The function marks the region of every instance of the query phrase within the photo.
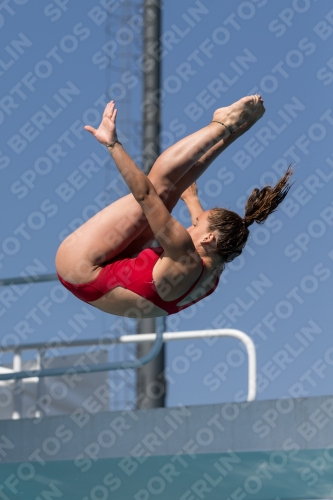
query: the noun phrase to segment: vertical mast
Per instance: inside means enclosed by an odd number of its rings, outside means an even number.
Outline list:
[[[160,130],[160,90],[161,74],[160,51],[161,21],[161,0],[143,0],[144,18],[143,45],[143,162],[143,171],[148,174],[154,162],[160,153],[160,144],[159,140]],[[137,405],[142,408],[150,408],[163,407],[165,399],[164,360],[164,345],[157,357],[151,362],[138,370],[137,379]],[[137,321],[137,333],[153,333],[160,329],[164,329],[164,318],[144,318]],[[145,343],[138,346],[137,353],[138,357],[142,356],[150,349],[151,344]]]

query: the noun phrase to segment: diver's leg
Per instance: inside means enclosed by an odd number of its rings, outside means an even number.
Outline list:
[[[91,218],[68,237],[64,241],[60,246],[56,256],[56,264],[57,272],[66,280],[73,283],[85,283],[94,279],[98,274],[102,264],[116,257],[122,258],[124,249],[133,242],[132,247],[137,244],[137,238],[147,226],[147,222],[139,205],[131,193],[113,203]],[[211,162],[229,143],[223,141],[231,135],[227,127],[241,127],[250,117],[253,113],[262,107],[258,95],[241,99],[231,106],[217,110],[214,114],[214,120],[223,121],[223,125],[214,122],[178,142],[163,153],[157,160],[148,176],[153,184],[157,192],[165,202],[171,206],[176,204],[183,189],[183,185],[188,183],[192,177],[198,178]],[[182,184],[179,195],[176,187],[180,180],[195,164],[198,168]]]

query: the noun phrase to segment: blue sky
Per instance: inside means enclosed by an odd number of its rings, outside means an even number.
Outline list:
[[[275,182],[290,163],[295,163],[295,183],[282,208],[263,226],[252,226],[248,248],[223,274],[217,293],[196,306],[168,319],[167,331],[176,331],[232,327],[250,334],[258,347],[259,399],[332,394],[333,356],[331,334],[332,310],[330,306],[333,275],[332,208],[333,154],[331,137],[333,129],[333,62],[331,49],[333,37],[333,10],[329,0],[297,0],[232,2],[184,0],[180,2],[166,2],[163,9],[162,146],[166,147],[208,123],[216,107],[227,105],[245,95],[259,91],[265,101],[266,113],[258,124],[223,153],[198,182],[199,193],[205,208],[216,205],[225,206],[242,214],[245,200],[253,187]],[[1,98],[0,103],[0,174],[2,179],[0,262],[2,277],[18,276],[33,264],[43,273],[54,273],[54,256],[62,238],[102,207],[103,198],[112,201],[126,191],[104,149],[82,130],[84,124],[98,124],[105,100],[115,96],[119,110],[119,126],[127,149],[139,162],[141,86],[140,79],[140,25],[133,20],[120,25],[122,5],[114,3],[110,18],[100,2],[87,1],[79,7],[70,0],[32,6],[31,0],[21,4],[10,1],[0,13],[0,26],[3,41],[0,57]],[[176,342],[166,348],[169,383],[168,403],[196,404],[229,401],[245,397],[247,364],[243,349],[236,340],[224,339],[217,342]],[[61,290],[57,283],[0,290],[2,342],[19,339],[23,342],[47,341],[61,330],[68,335],[74,334],[70,322],[86,305]],[[99,337],[104,330],[115,328],[115,318],[90,308],[92,318],[77,338]],[[181,202],[175,209],[176,216],[187,226],[189,218]]]

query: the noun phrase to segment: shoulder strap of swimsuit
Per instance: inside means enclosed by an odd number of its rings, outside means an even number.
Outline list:
[[[194,300],[187,304],[178,307],[178,312],[193,305],[198,302],[210,295],[214,292],[217,287],[219,283],[219,277],[218,275],[212,288],[204,295]],[[179,302],[179,299],[178,300]]]
[[[182,296],[177,299],[175,299],[175,302],[179,303],[180,302],[185,298],[186,298],[186,296],[190,294],[196,286],[202,276],[204,269],[204,262],[205,261],[201,260],[202,264],[202,267],[201,272],[199,276],[191,286],[188,291],[185,292]]]
[[[198,277],[188,290],[181,296],[178,298],[171,301],[167,301],[168,304],[177,303],[181,302],[184,298],[191,293],[196,286],[202,276],[204,269],[204,263],[203,259],[201,259],[202,267],[200,275]],[[148,249],[152,251],[159,256],[159,255],[163,253],[164,251],[163,247],[152,247]]]

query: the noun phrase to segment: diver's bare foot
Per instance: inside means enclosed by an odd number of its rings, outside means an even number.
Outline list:
[[[255,114],[256,121],[262,116],[265,110],[261,96],[257,95],[244,97],[230,106],[217,109],[213,116],[213,122],[217,122],[225,126],[230,133],[231,134],[235,133],[241,126],[251,119],[251,116]]]
[[[230,144],[240,137],[246,132],[262,117],[265,112],[265,110],[264,106],[260,106],[248,119],[248,120],[241,125],[239,127],[233,134],[228,134],[227,136],[223,136],[222,138],[222,142]],[[222,127],[219,128],[222,129]]]
[[[239,137],[251,128],[264,114],[266,110],[265,109],[263,105],[262,106],[258,106],[257,110],[252,114],[250,116],[246,122],[245,122],[241,125],[239,127],[232,136],[232,138],[236,138]]]

